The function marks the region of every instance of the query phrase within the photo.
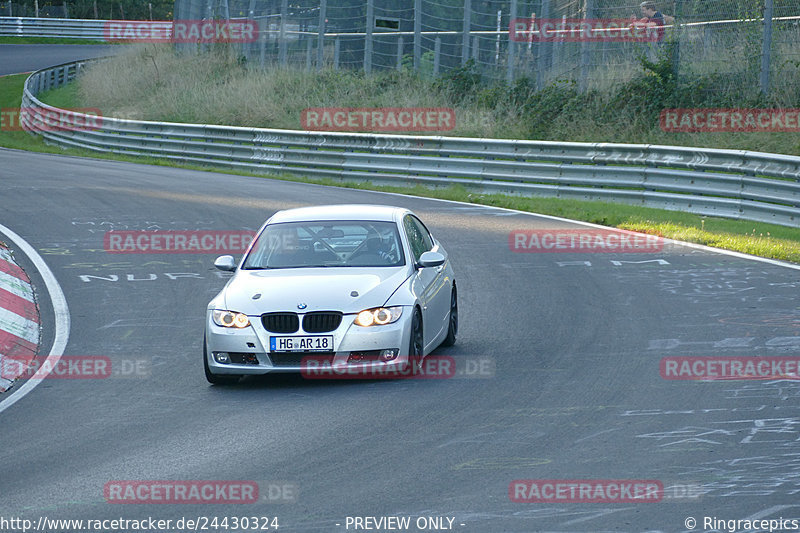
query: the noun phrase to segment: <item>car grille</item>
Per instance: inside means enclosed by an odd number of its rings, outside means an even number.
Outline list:
[[[261,316],[262,324],[266,330],[275,333],[281,333],[283,334],[296,332],[299,328],[299,320],[296,313],[266,313]]]
[[[334,354],[330,352],[302,352],[280,353],[270,352],[269,356],[274,367],[302,367],[301,363],[304,358],[313,359],[312,368],[316,368],[319,366],[325,366],[330,367],[334,358]]]
[[[303,318],[303,328],[306,333],[322,333],[336,330],[341,324],[343,313],[331,311],[319,311],[305,314]],[[297,313],[286,312],[264,313],[261,318],[264,328],[273,333],[287,334],[296,332],[299,328],[299,319]]]
[[[341,323],[343,314],[339,312],[322,311],[324,312],[311,312],[306,314],[303,319],[303,330],[309,333],[320,333],[333,331],[337,329]]]

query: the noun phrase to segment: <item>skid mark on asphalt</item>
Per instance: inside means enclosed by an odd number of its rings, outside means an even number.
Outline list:
[[[478,458],[453,466],[452,470],[495,470],[514,469],[538,466],[548,464],[552,461],[546,458],[522,457],[491,457],[489,458]]]

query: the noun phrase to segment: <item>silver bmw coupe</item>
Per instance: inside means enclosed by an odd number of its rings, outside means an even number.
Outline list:
[[[235,273],[222,290],[208,305],[204,341],[205,376],[213,384],[235,383],[241,376],[274,372],[297,372],[324,367],[336,370],[335,375],[385,375],[419,368],[425,356],[441,344],[454,345],[458,327],[457,291],[454,272],[445,250],[413,212],[399,207],[364,205],[328,205],[278,211],[262,226],[238,265],[232,256],[220,256],[215,262],[216,268]]]

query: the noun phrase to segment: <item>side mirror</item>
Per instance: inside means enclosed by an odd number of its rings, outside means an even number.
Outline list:
[[[418,262],[419,266],[423,268],[430,267],[436,267],[442,265],[446,260],[444,256],[439,252],[427,251],[422,254]]]
[[[233,256],[229,255],[223,255],[225,256],[220,256],[215,260],[214,265],[217,269],[224,271],[231,271],[231,272],[236,270],[236,264]]]

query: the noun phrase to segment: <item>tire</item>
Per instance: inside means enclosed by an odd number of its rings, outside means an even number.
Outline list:
[[[412,320],[411,331],[409,346],[409,363],[407,367],[413,372],[417,372],[420,368],[423,356],[424,348],[423,326],[421,314],[418,308],[415,308]]]
[[[223,375],[211,373],[208,363],[208,355],[206,342],[204,338],[203,356],[205,375],[208,382],[215,385],[228,385],[237,383],[241,376],[237,375]]]
[[[458,330],[458,315],[457,290],[454,283],[451,293],[451,300],[449,318],[448,332],[446,337],[442,343],[443,346],[453,346],[455,343]]]

